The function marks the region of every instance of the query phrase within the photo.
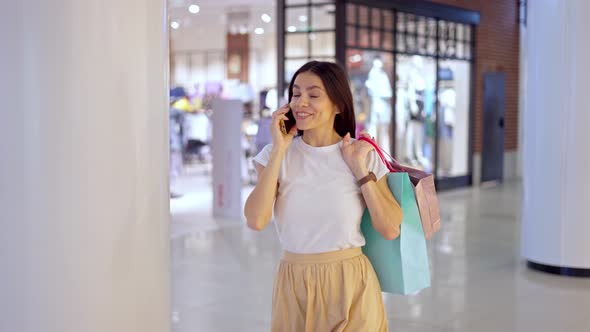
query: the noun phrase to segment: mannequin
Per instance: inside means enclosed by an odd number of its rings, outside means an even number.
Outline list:
[[[441,118],[439,124],[440,149],[440,176],[450,176],[452,171],[453,149],[453,132],[455,124],[456,91],[451,87],[450,87],[443,90],[440,94]]]
[[[429,169],[430,165],[429,161],[424,156],[423,150],[424,142],[424,122],[425,118],[424,101],[424,97],[426,86],[425,80],[421,74],[423,66],[423,59],[419,56],[413,56],[410,65],[411,67],[408,73],[407,98],[408,106],[407,104],[408,119],[406,130],[406,162],[416,166],[421,165],[424,169]]]
[[[378,144],[386,151],[391,152],[389,134],[391,118],[392,116],[390,103],[392,95],[392,87],[386,72],[383,69],[383,61],[379,58],[374,58],[371,70],[369,71],[368,78],[365,83],[371,102],[370,112],[368,121],[367,130],[371,135],[375,136]]]

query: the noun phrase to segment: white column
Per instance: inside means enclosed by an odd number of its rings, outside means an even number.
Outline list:
[[[78,1],[12,0],[1,2],[0,16],[0,331],[39,332],[164,332],[170,330],[169,268],[168,128],[167,81],[168,51],[165,0],[100,0]]]
[[[528,0],[528,13],[525,44],[526,50],[526,87],[524,121],[524,163],[523,167],[524,185],[524,197],[522,231],[522,243],[523,255],[528,261],[545,265],[583,269],[590,269],[590,129],[590,38],[586,35],[590,29],[590,21],[587,16],[590,11],[590,1],[584,0],[557,1],[553,0]]]

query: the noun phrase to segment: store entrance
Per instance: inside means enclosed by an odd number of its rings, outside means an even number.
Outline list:
[[[346,28],[345,63],[350,77],[354,100],[358,131],[366,130],[375,137],[381,148],[393,155],[400,163],[435,174],[437,186],[441,189],[463,186],[471,184],[472,164],[471,138],[472,100],[473,26],[415,14],[392,8],[376,8],[361,1],[352,1],[346,4]]]

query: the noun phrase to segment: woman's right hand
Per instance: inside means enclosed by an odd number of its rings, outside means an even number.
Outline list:
[[[292,142],[294,137],[297,133],[297,129],[296,124],[293,124],[291,130],[287,134],[283,134],[281,130],[280,120],[290,121],[286,115],[290,110],[289,104],[285,104],[280,108],[272,114],[272,120],[271,131],[273,143],[273,147],[281,149],[286,150]]]

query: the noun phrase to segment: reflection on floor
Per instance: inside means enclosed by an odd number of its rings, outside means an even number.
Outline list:
[[[391,330],[408,332],[457,331],[588,332],[590,324],[590,279],[560,277],[531,271],[524,266],[519,256],[521,187],[519,183],[508,183],[496,188],[459,190],[440,194],[443,228],[429,243],[433,286],[416,296],[398,296],[384,294]],[[251,231],[239,220],[216,220],[210,216],[212,195],[209,188],[210,179],[200,174],[184,176],[178,189],[186,195],[171,201],[172,219],[171,229],[173,308],[173,332],[269,331],[272,278],[280,255],[279,245],[272,226],[259,233]],[[251,189],[245,188],[244,198]]]

